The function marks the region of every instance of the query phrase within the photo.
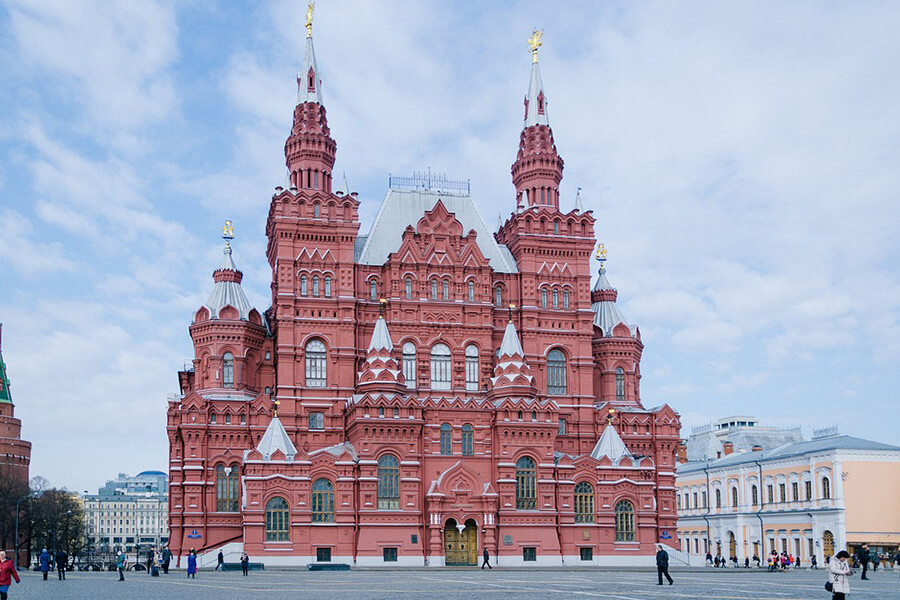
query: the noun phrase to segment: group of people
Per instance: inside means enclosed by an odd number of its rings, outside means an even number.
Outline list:
[[[783,551],[779,554],[776,550],[772,550],[768,557],[767,562],[769,572],[776,571],[786,571],[791,568],[802,568],[802,563],[801,558]],[[818,569],[815,556],[812,556],[810,563],[810,568]]]
[[[58,580],[66,580],[66,571],[68,567],[68,553],[61,549],[56,552],[53,558],[45,547],[41,552],[38,559],[38,565],[43,576],[43,580],[47,580],[49,572],[53,570],[54,564],[57,571]]]
[[[249,557],[245,552],[241,552],[240,562],[243,576],[247,576],[249,568]],[[217,565],[214,571],[218,571],[221,567],[224,572],[225,568],[224,554],[222,550],[219,550],[217,557]]]
[[[154,546],[148,552],[148,557],[146,567],[148,574],[152,576],[159,576],[160,567],[166,575],[170,566],[172,555],[166,544],[161,551]],[[123,551],[118,551],[116,559],[116,569],[119,575],[119,581],[125,581],[124,573],[127,567],[127,556]]]

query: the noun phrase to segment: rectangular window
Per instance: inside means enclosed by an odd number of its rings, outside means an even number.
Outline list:
[[[782,503],[787,502],[786,487],[785,483],[781,483],[780,485],[779,483],[779,488],[780,500]]]
[[[404,378],[408,389],[416,389],[416,356],[415,349],[412,344],[404,345],[402,356],[402,365]]]
[[[580,550],[580,560],[585,561],[591,561],[593,558],[593,549],[589,547],[582,547],[578,550]]]
[[[465,362],[466,376],[466,391],[477,391],[479,388],[479,359],[477,354],[474,356],[466,356]]]
[[[331,548],[324,548],[320,547],[316,549],[316,558],[317,562],[331,562]]]
[[[774,489],[772,485],[770,484],[771,485],[767,485],[767,501],[770,505],[774,503]]]
[[[697,508],[698,506],[698,497],[697,492],[694,492],[693,495],[693,499],[694,507]]]
[[[321,430],[324,429],[324,413],[320,412],[311,412],[309,415],[309,429]]]
[[[707,493],[708,492],[704,491],[702,493],[702,506],[703,508],[707,508]]]
[[[797,501],[800,499],[799,494],[799,483],[797,482],[792,482],[792,499],[793,501]]]
[[[812,499],[812,488],[811,481],[806,481],[805,483],[804,481],[805,487],[805,498],[807,501]]]
[[[536,562],[536,547],[523,547],[523,561],[528,562]]]
[[[434,390],[451,390],[451,356],[437,355],[432,354],[431,361],[431,388]]]
[[[383,562],[397,562],[398,550],[399,549],[395,548],[383,548]]]
[[[567,424],[566,419],[562,418],[559,421],[558,435],[565,435],[566,433],[566,428]]]

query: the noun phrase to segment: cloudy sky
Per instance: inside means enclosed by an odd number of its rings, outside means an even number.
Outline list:
[[[456,2],[319,0],[314,38],[340,172],[360,195],[364,232],[386,191],[387,176],[431,168],[472,182],[473,194],[488,224],[515,208],[509,168],[515,156],[531,60],[525,42],[533,26],[545,30],[541,64],[555,138],[566,164],[561,205],[570,210],[577,186],[597,219],[597,235],[609,247],[609,273],[627,318],[640,325],[645,343],[642,391],[646,406],[669,403],[681,412],[686,429],[722,416],[751,413],[770,425],[816,427],[839,423],[842,432],[898,444],[900,362],[900,196],[900,78],[900,6],[895,2]],[[289,130],[304,39],[302,2],[4,1],[0,5],[0,311],[5,356],[25,437],[34,443],[32,473],[73,490],[92,490],[117,473],[166,468],[166,395],[178,390],[176,371],[193,355],[187,325],[211,288],[210,274],[221,257],[220,227],[226,217],[236,222],[235,254],[250,301],[265,309],[270,275],[265,258],[264,224],[273,187],[284,181],[283,142]]]

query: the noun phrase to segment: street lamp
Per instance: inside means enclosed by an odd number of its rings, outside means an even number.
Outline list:
[[[35,493],[30,493],[17,499],[16,506],[15,533],[15,540],[14,544],[15,552],[15,564],[17,567],[21,567],[19,560],[19,527],[20,505],[21,501],[27,498],[33,497]]]

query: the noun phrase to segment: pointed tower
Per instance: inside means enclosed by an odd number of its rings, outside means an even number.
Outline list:
[[[510,320],[507,325],[498,354],[497,363],[494,370],[494,375],[491,379],[491,388],[489,396],[493,398],[506,397],[535,397],[536,391],[530,368],[525,361],[525,355],[514,323]]]
[[[292,461],[297,454],[297,450],[290,437],[276,414],[274,414],[268,426],[258,444],[256,449],[262,456],[265,461],[272,460],[273,455],[278,451],[282,453],[287,461]]]
[[[511,168],[512,177],[516,190],[517,201],[525,207],[546,207],[556,211],[559,207],[559,186],[562,176],[564,163],[557,151],[549,123],[547,99],[543,87],[538,59],[538,49],[541,45],[542,32],[535,30],[528,42],[531,48],[533,56],[530,83],[525,99],[525,114],[523,131],[521,133],[517,157]]]
[[[636,405],[640,404],[640,362],[643,348],[638,327],[628,324],[617,304],[617,291],[609,282],[606,276],[606,250],[602,243],[598,250],[597,257],[600,262],[599,277],[591,293],[591,309],[593,313],[594,337],[592,344],[595,362],[594,389],[598,401],[606,401],[621,405],[625,404]]]
[[[17,489],[24,495],[27,491],[31,450],[31,443],[21,439],[21,420],[14,416],[14,406],[10,389],[10,381],[8,377],[2,351],[2,324],[0,324],[0,479],[11,482],[16,481],[20,487]],[[9,540],[0,537],[0,543],[8,549],[16,545],[11,534]]]
[[[398,364],[393,355],[393,344],[384,316],[378,316],[362,369],[358,372],[357,387],[358,393],[403,393],[405,389],[405,380]]]
[[[599,460],[605,457],[609,459],[615,466],[623,458],[632,458],[632,455],[619,435],[611,421],[604,429],[597,443],[591,453],[591,457]]]

